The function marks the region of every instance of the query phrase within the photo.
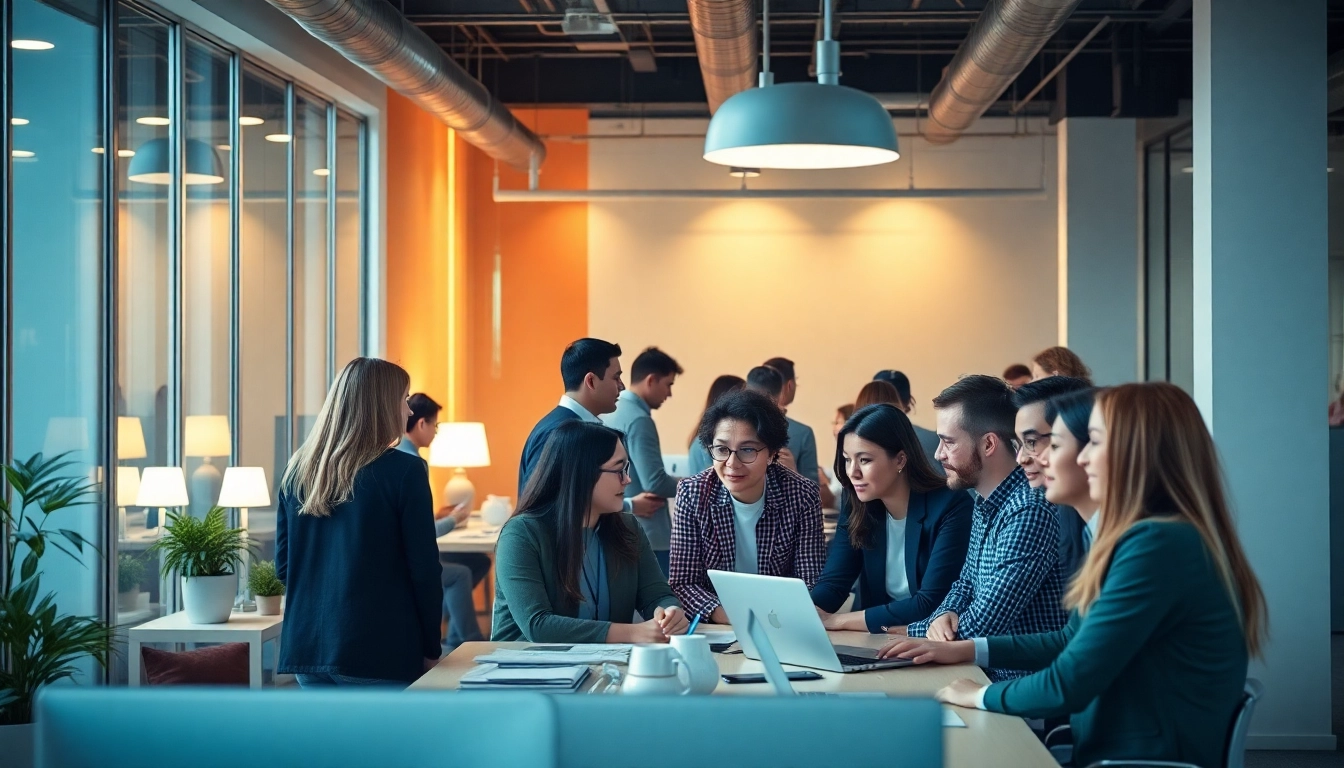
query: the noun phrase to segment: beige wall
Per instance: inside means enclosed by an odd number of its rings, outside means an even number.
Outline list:
[[[656,415],[665,453],[684,453],[686,436],[699,414],[710,382],[721,373],[741,374],[770,356],[783,355],[797,363],[800,393],[789,414],[815,428],[823,466],[834,460],[830,426],[835,406],[850,402],[877,369],[898,368],[910,375],[917,404],[914,421],[932,428],[935,419],[929,400],[962,373],[1000,373],[1008,363],[1024,361],[1056,340],[1056,216],[1054,135],[1041,138],[1041,124],[1018,124],[1033,136],[969,136],[950,146],[937,148],[903,135],[914,127],[898,123],[903,159],[879,169],[818,172],[772,172],[748,182],[752,188],[903,188],[909,186],[912,156],[917,187],[1046,188],[1040,199],[697,201],[589,204],[589,332],[622,344],[626,369],[639,351],[652,343],[676,357],[685,369],[672,398]],[[732,188],[741,183],[701,159],[702,139],[681,137],[590,140],[590,188]],[[703,134],[703,121],[593,121],[591,133]],[[1013,133],[1013,120],[981,120],[977,132]]]

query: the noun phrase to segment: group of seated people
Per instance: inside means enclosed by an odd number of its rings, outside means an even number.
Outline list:
[[[1233,526],[1211,437],[1192,399],[1175,385],[1148,382],[1094,390],[1080,361],[1068,351],[1046,351],[1066,363],[1041,368],[1015,389],[1000,376],[965,375],[932,400],[938,429],[928,438],[910,421],[909,381],[899,371],[883,371],[836,426],[835,489],[816,463],[812,431],[785,416],[797,380],[782,359],[737,381],[716,381],[693,439],[710,464],[679,480],[664,471],[650,414],[668,398],[679,366],[653,347],[635,361],[631,390],[623,385],[619,346],[586,338],[567,347],[560,365],[566,395],[530,434],[520,464],[520,503],[498,537],[492,640],[579,643],[656,643],[686,631],[691,619],[729,624],[707,572],[714,569],[802,579],[826,628],[891,635],[880,654],[925,663],[974,663],[986,669],[991,685],[959,680],[936,694],[944,702],[1034,718],[1072,718],[1079,765],[1099,759],[1144,758],[1218,764],[1250,660],[1265,642],[1266,604]],[[426,466],[396,446],[411,415],[406,371],[384,360],[352,360],[333,385],[312,433],[291,461],[281,485],[276,564],[289,593],[279,671],[296,673],[301,685],[406,685],[432,666],[440,655],[441,568]],[[823,493],[838,499],[839,525],[828,547],[823,532]]]

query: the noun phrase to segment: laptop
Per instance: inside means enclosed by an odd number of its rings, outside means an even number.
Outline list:
[[[758,651],[766,678],[779,696],[865,697],[886,698],[886,694],[881,692],[819,692],[813,691],[798,693],[793,687],[773,648],[771,643],[754,611],[748,611],[748,634]]]
[[[748,620],[753,612],[759,618],[760,630],[768,639],[779,661],[786,664],[844,673],[913,666],[913,662],[902,659],[878,659],[876,649],[832,644],[803,581],[796,579],[711,570],[708,574],[733,627],[745,655],[752,660],[761,660],[760,650],[750,634]]]

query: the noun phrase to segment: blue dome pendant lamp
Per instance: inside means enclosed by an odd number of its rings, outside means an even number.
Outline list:
[[[839,85],[839,44],[831,38],[831,2],[825,1],[825,37],[817,43],[817,81],[775,85],[769,67],[769,0],[765,0],[763,19],[763,67],[758,88],[744,90],[727,99],[713,115],[707,132],[703,158],[712,163],[743,168],[804,169],[854,168],[892,162],[899,158],[897,136],[890,116],[880,102],[865,92]]]

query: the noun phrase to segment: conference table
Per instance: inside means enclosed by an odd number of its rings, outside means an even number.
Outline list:
[[[1057,765],[1055,761],[1022,719],[1005,715],[953,707],[967,727],[945,727],[945,768],[1046,768]],[[824,679],[792,683],[797,691],[854,692],[881,692],[898,696],[930,696],[940,688],[958,678],[970,678],[982,683],[988,682],[982,670],[972,665],[922,666],[848,674],[820,672]],[[475,642],[461,645],[410,686],[410,690],[456,690],[461,676],[474,667],[474,657],[487,654],[498,648],[519,649],[535,645],[522,642],[505,643]],[[760,663],[747,659],[740,653],[714,654],[721,674],[763,671]],[[832,643],[873,647],[880,647],[888,637],[856,632],[830,632]],[[721,681],[714,695],[771,695],[769,684],[727,685]],[[725,631],[732,628],[704,625],[704,632]],[[843,734],[832,734],[830,738],[844,738]],[[786,665],[786,669],[803,669]]]

